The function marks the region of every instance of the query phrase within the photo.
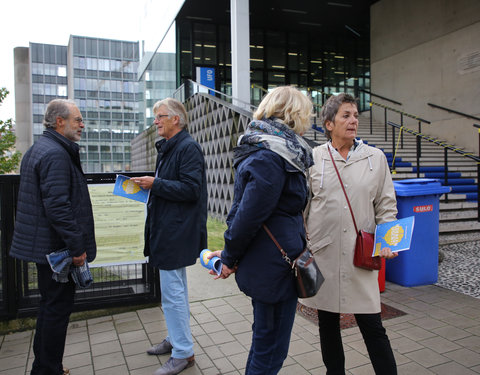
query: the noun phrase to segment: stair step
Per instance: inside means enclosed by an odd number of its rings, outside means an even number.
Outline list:
[[[462,210],[444,211],[440,210],[440,222],[465,221],[470,220],[476,221],[478,217],[478,213],[476,209],[475,207],[475,209],[467,210]]]
[[[439,227],[439,232],[442,233],[460,232],[479,231],[480,229],[480,222],[476,221],[454,221],[456,222],[451,222],[443,223],[445,222],[440,222]]]
[[[456,193],[460,192],[465,193],[473,193],[477,192],[477,185],[451,185],[449,183],[449,186],[451,186],[452,190],[451,191],[452,193]]]
[[[480,232],[476,231],[471,232],[454,233],[440,234],[439,237],[439,245],[444,245],[457,243],[475,241],[479,241],[480,239]]]

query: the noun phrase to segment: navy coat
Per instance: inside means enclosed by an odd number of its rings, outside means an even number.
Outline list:
[[[65,248],[69,249],[72,256],[80,256],[83,252],[87,252],[87,261],[92,262],[96,255],[96,247],[94,229],[94,222],[91,203],[86,180],[81,168],[78,145],[52,129],[48,129],[43,134],[25,154],[22,160],[20,174],[20,182],[16,215],[16,220],[10,255],[16,258],[42,264],[47,264],[46,254]]]
[[[149,257],[149,263],[153,266],[165,270],[177,269],[194,264],[201,251],[207,247],[207,231],[206,227],[207,213],[207,189],[204,157],[200,146],[189,134],[186,130],[182,130],[169,140],[163,139],[155,143],[158,151],[156,176],[150,194],[145,230],[145,245],[144,254]]]
[[[302,212],[306,204],[307,188],[305,175],[293,167],[279,155],[269,150],[259,149],[236,164],[237,168],[235,176],[233,205],[227,218],[228,228],[224,235],[225,247],[222,253],[222,262],[230,268],[237,264],[236,279],[239,288],[247,295],[265,303],[276,303],[296,296],[295,282],[291,267],[283,258],[279,250],[261,226],[264,222],[292,260],[302,252],[306,243]]]

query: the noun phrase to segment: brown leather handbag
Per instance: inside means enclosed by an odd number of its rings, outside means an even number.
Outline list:
[[[380,270],[381,266],[381,260],[379,256],[372,257],[374,242],[374,234],[366,232],[362,230],[358,230],[352,208],[344,187],[343,182],[341,178],[332,155],[329,145],[326,145],[336,172],[349,207],[357,235],[353,262],[355,266],[370,270]]]

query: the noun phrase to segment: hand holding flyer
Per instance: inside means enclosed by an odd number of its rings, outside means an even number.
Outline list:
[[[200,260],[202,265],[208,269],[210,269],[214,270],[217,274],[218,275],[220,275],[222,271],[222,264],[221,259],[217,257],[213,257],[210,259],[208,259],[208,255],[212,252],[208,249],[204,249],[200,254]]]
[[[143,203],[146,203],[148,199],[148,195],[149,191],[146,189],[144,189],[134,182],[128,177],[123,175],[117,175],[117,176],[113,192],[113,194],[127,198],[139,201]]]
[[[392,252],[396,252],[410,249],[415,219],[414,215],[394,221],[377,225],[375,232],[374,247],[372,256],[379,256],[380,250],[386,247],[390,248]]]

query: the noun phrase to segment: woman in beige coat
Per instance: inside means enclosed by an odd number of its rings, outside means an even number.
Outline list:
[[[323,360],[327,370],[327,375],[345,374],[344,364],[345,360],[340,331],[340,313],[353,313],[364,339],[375,373],[383,375],[396,374],[396,365],[390,343],[382,324],[380,314],[380,296],[378,282],[378,272],[355,267],[353,261],[356,234],[351,214],[328,150],[330,148],[353,210],[358,229],[373,233],[376,224],[395,220],[397,215],[395,193],[387,161],[383,152],[356,139],[358,124],[358,112],[355,99],[347,93],[329,97],[322,110],[322,119],[326,134],[329,141],[313,150],[314,164],[310,169],[310,181],[312,193],[312,199],[306,213],[308,229],[316,261],[326,280],[315,297],[301,300],[302,304],[318,310],[320,338]],[[381,257],[391,258],[397,255],[388,249],[382,249]]]

